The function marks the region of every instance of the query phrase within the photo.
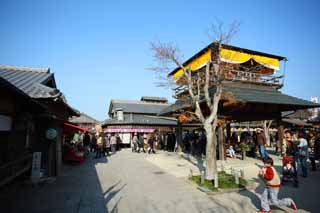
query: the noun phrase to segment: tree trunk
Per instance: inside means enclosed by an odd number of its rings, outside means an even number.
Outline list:
[[[266,144],[269,146],[271,146],[270,138],[269,129],[268,121],[264,120],[266,121],[263,121],[263,129],[265,136],[266,140]]]
[[[225,160],[225,151],[224,146],[225,140],[224,129],[224,125],[220,125],[218,128],[218,136],[219,152],[219,160]]]
[[[217,171],[216,152],[217,139],[216,134],[215,128],[212,125],[212,124],[205,123],[204,126],[207,138],[206,151],[206,173],[205,171],[206,179],[209,180],[214,180],[215,174]]]

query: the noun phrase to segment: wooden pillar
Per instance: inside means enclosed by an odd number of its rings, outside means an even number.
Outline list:
[[[281,154],[282,154],[284,150],[283,151],[284,136],[284,128],[282,124],[280,124],[282,123],[278,121],[277,124],[278,122],[278,136],[280,144],[280,146]]]
[[[62,168],[62,148],[63,132],[62,127],[61,127],[57,129],[58,133],[58,135],[56,141],[56,176],[59,176],[61,174]]]
[[[225,160],[225,147],[224,149],[225,142],[224,127],[226,125],[219,125],[218,128],[218,136],[219,152],[219,160]]]
[[[182,152],[182,126],[179,120],[178,119],[176,131],[177,148],[177,152]]]
[[[226,133],[227,141],[230,141],[231,137],[231,124],[229,121],[226,125]]]

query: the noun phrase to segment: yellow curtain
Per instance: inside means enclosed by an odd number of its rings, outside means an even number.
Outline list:
[[[224,49],[221,49],[220,54],[221,60],[230,63],[242,63],[246,62],[251,59],[255,60],[258,63],[262,65],[271,69],[278,70],[279,70],[279,60],[277,59],[272,58],[258,55],[250,54],[232,50],[226,49],[222,48]]]
[[[184,66],[187,68],[192,70],[193,71],[198,69],[205,65],[211,58],[211,49],[208,49],[205,53],[194,59],[186,65]],[[176,80],[183,75],[183,71],[184,70],[180,69],[173,75],[174,80]]]
[[[258,63],[270,69],[275,70],[279,70],[279,60],[277,59],[272,58],[258,55],[250,54],[242,52],[222,48],[220,52],[220,57],[222,61],[229,63],[242,63],[246,62],[251,59],[255,60]],[[194,71],[200,68],[206,64],[211,58],[211,49],[208,49],[207,51],[184,66]],[[183,75],[183,71],[184,70],[180,69],[175,73],[173,75],[173,79],[176,80]]]

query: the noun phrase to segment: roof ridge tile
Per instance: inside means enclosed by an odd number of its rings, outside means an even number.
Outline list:
[[[4,65],[0,64],[0,70],[17,71],[34,72],[49,73],[50,71],[50,69],[49,68],[39,67],[32,67],[18,66],[8,65]]]

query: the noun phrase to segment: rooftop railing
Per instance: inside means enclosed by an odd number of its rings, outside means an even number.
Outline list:
[[[228,71],[224,72],[224,80],[227,81],[238,82],[254,84],[268,86],[270,86],[278,89],[282,87],[283,85],[281,79],[285,76],[281,75],[277,76],[273,75],[262,74],[253,72],[242,71],[236,70],[230,70],[232,71]],[[177,97],[182,94],[186,92],[187,92],[187,86],[185,85],[180,85],[174,89],[175,96]]]

